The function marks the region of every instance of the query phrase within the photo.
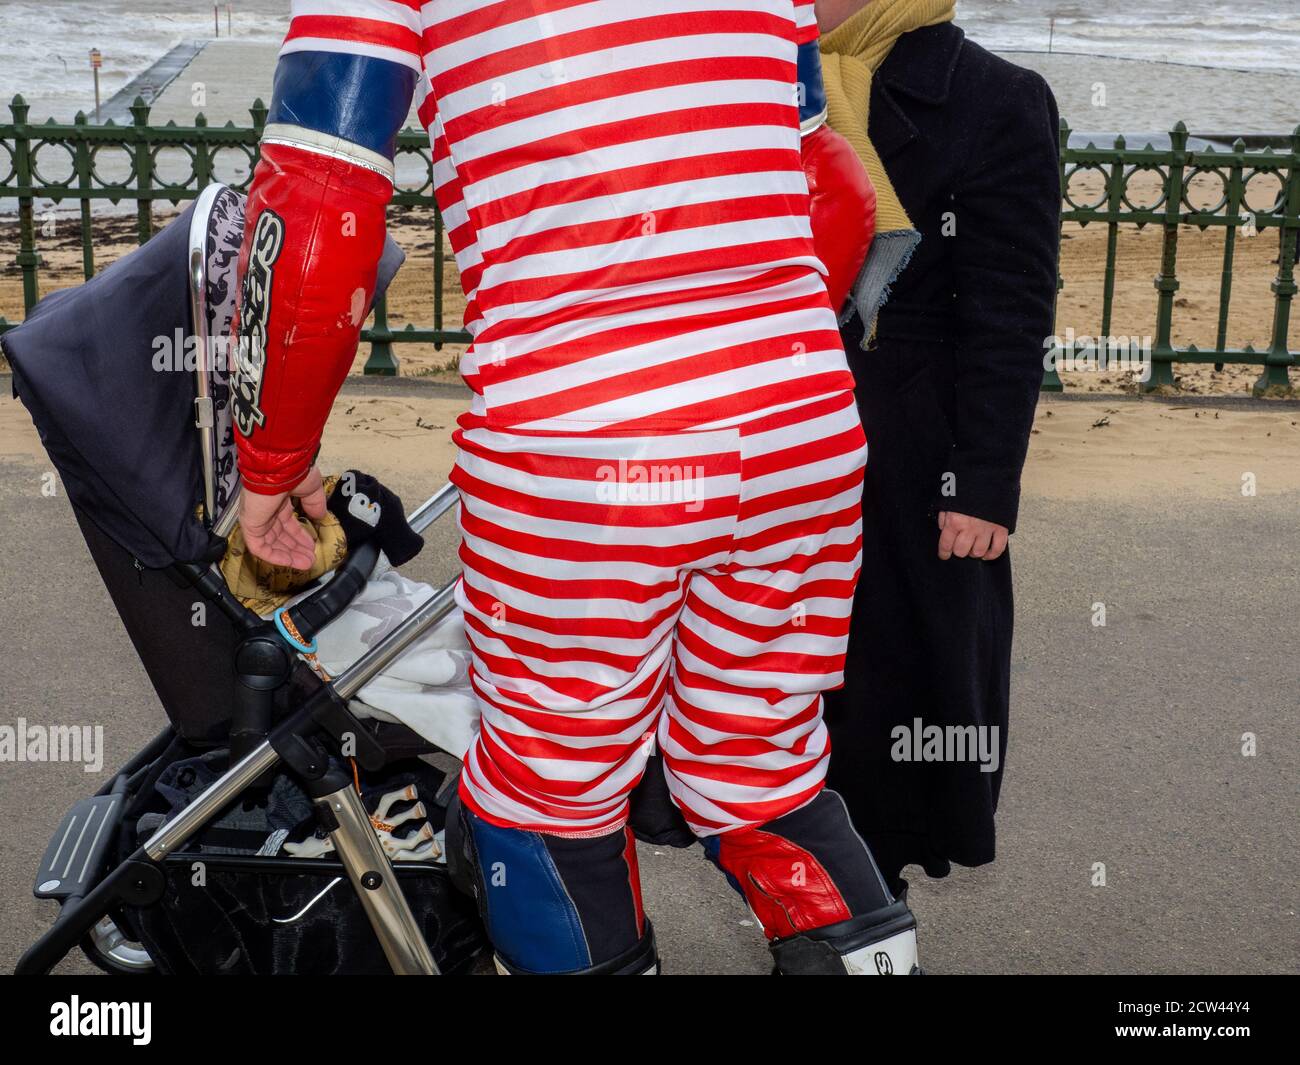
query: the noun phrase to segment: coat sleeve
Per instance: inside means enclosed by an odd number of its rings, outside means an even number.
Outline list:
[[[942,509],[968,514],[1015,530],[1021,477],[1044,368],[1045,339],[1052,334],[1059,239],[1060,190],[1056,104],[1046,83],[1035,73],[1017,68],[1000,100],[993,104],[954,195],[956,319],[954,449],[951,467],[955,494],[942,500]]]

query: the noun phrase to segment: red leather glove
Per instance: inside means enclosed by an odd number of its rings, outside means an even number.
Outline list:
[[[236,325],[239,334],[232,394],[239,467],[245,489],[269,496],[298,486],[311,467],[330,408],[355,356],[360,330],[372,302],[385,233],[385,207],[393,192],[389,178],[347,161],[282,144],[264,143],[249,197],[239,269],[242,282]]]
[[[845,139],[828,125],[822,124],[801,138],[802,158],[810,194],[810,213],[815,250],[827,269],[826,283],[832,306],[837,313],[841,310],[864,263],[875,232],[876,194],[861,159]]]

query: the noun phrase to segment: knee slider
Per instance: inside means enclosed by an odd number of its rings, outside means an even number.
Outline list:
[[[705,840],[705,851],[728,876],[758,917],[769,940],[779,940],[873,914],[893,902],[867,847],[852,826],[839,794],[824,789],[811,801],[793,811],[757,827],[720,834]]]

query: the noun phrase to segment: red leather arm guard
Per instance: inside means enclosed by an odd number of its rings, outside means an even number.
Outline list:
[[[264,143],[248,201],[239,269],[242,279],[232,396],[240,472],[246,490],[269,495],[293,488],[311,468],[329,410],[355,356],[360,330],[374,296],[378,264],[385,237],[385,207],[393,192],[389,178],[347,160],[276,143]]]
[[[810,195],[810,215],[814,249],[827,270],[826,283],[832,307],[838,313],[843,306],[865,262],[875,231],[876,194],[862,161],[846,140],[827,125],[828,105],[823,78],[813,0],[794,0],[797,52],[797,83],[802,159]]]
[[[801,145],[803,165],[809,187],[811,224],[815,250],[827,269],[826,283],[832,306],[837,313],[841,310],[865,262],[875,231],[876,194],[861,159],[845,139],[825,123],[804,134]]]

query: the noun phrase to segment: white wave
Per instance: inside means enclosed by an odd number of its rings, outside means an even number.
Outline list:
[[[5,0],[0,5],[0,104],[6,105],[19,92],[31,106],[31,119],[41,121],[49,117],[67,121],[79,110],[90,111],[94,105],[93,77],[89,62],[89,49],[98,48],[103,58],[100,79],[101,98],[105,102],[174,46],[187,41],[213,38],[212,4],[192,3],[185,8],[171,0]],[[233,34],[243,40],[276,41],[282,38],[287,24],[288,0],[232,0],[229,27]],[[226,3],[221,3],[220,36],[227,36]]]
[[[958,0],[958,20],[976,40],[987,47],[1022,50],[1046,50],[1050,38],[1053,50],[1153,61],[1172,61],[1195,65],[1293,72],[1300,70],[1300,21],[1292,0],[1273,0],[1249,4],[1227,0],[1088,0],[1082,3],[1059,0]]]

